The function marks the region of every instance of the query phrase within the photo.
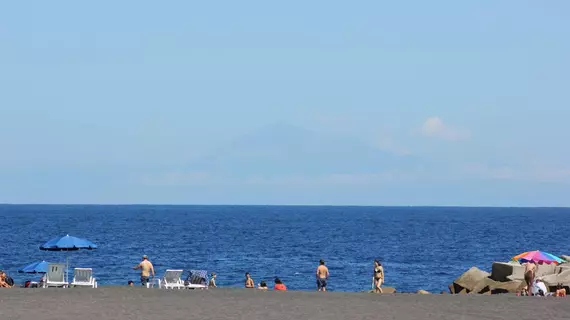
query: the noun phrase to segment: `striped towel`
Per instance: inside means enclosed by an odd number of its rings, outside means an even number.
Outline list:
[[[205,270],[190,270],[187,277],[186,282],[185,280],[186,283],[204,285],[208,285],[208,278],[207,271]]]

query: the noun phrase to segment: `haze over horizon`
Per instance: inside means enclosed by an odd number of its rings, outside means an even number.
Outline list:
[[[529,206],[570,206],[570,150],[563,147],[570,134],[567,84],[570,79],[569,2],[495,1],[462,2],[439,0],[427,2],[360,1],[352,4],[327,1],[272,3],[252,1],[209,3],[131,1],[86,3],[80,2],[10,2],[0,5],[0,203],[181,204],[251,204]]]

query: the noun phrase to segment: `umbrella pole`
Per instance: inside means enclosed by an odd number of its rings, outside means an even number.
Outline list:
[[[69,251],[67,251],[66,254],[66,281],[69,285]]]

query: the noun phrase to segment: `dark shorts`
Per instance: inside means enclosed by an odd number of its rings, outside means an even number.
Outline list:
[[[317,285],[318,289],[326,288],[327,284],[327,280],[326,279],[318,278],[317,279]]]
[[[149,277],[147,277],[141,276],[141,282],[142,286],[146,286],[149,281]]]

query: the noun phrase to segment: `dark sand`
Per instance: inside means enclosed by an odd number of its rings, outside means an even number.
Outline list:
[[[56,320],[79,319],[94,319],[98,320],[115,319],[292,319],[300,320],[309,319],[453,319],[463,320],[476,319],[570,319],[570,300],[563,298],[548,298],[518,297],[510,295],[497,296],[451,295],[414,295],[410,294],[380,295],[361,293],[271,292],[264,292],[256,290],[183,290],[179,291],[121,287],[107,287],[94,289],[0,289],[0,319],[52,319]]]

